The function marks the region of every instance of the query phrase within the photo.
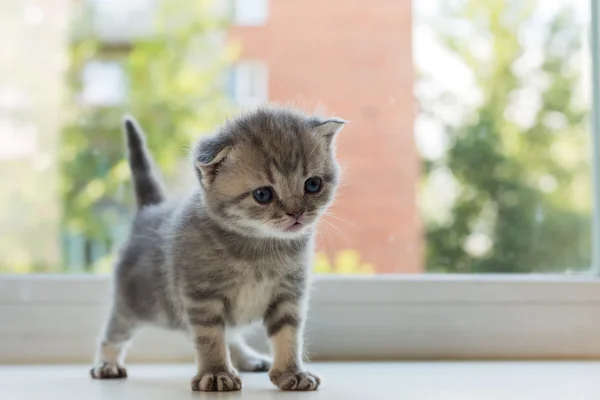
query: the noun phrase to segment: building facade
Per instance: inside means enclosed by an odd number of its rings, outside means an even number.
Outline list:
[[[338,156],[344,167],[344,181],[333,211],[336,218],[327,218],[318,246],[334,259],[337,252],[346,249],[356,250],[364,262],[373,265],[377,273],[407,273],[422,272],[422,232],[416,197],[420,170],[413,132],[414,119],[411,5],[410,0],[375,0],[368,3],[358,0],[305,0],[301,3],[287,0],[236,0],[234,24],[229,37],[241,45],[240,67],[247,79],[255,79],[244,87],[255,89],[248,98],[295,104],[307,109],[341,117],[349,121],[339,137]],[[260,93],[265,93],[267,97],[260,99]]]

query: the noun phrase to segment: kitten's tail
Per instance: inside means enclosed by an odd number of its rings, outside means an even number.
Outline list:
[[[130,166],[138,208],[160,203],[165,200],[163,185],[154,170],[152,157],[145,144],[145,135],[134,118],[126,114],[123,120],[127,143]]]

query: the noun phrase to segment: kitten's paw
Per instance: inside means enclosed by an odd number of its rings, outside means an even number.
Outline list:
[[[241,379],[233,372],[227,372],[214,373],[198,373],[192,380],[191,385],[192,391],[205,391],[212,392],[216,391],[220,392],[231,391],[237,391],[241,390],[242,384]]]
[[[237,367],[240,371],[245,372],[264,372],[268,371],[271,367],[272,363],[272,359],[266,356],[259,356],[257,357],[248,357],[243,359],[239,361]]]
[[[312,391],[317,390],[322,380],[318,376],[306,371],[291,371],[283,372],[273,371],[269,373],[270,380],[283,391]]]
[[[92,378],[97,379],[118,379],[127,378],[127,372],[125,367],[121,366],[116,363],[112,362],[102,362],[97,365],[90,370],[90,374]]]

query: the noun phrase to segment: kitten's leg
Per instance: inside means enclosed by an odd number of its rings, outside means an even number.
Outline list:
[[[302,363],[302,355],[303,339],[302,334],[305,317],[305,309],[302,299],[297,299],[292,296],[280,295],[272,299],[264,318],[264,323],[270,340],[274,358],[273,365],[269,373],[270,380],[282,390],[301,391],[316,390],[321,382],[319,377],[304,370]]]
[[[225,322],[223,311],[219,311],[220,305],[208,302],[187,308],[188,321],[195,341],[196,351],[197,375],[192,379],[191,386],[193,391],[236,391],[241,389],[241,381],[231,363],[225,333]]]
[[[130,321],[118,315],[113,311],[106,328],[103,339],[99,347],[97,358],[95,365],[90,372],[93,379],[115,379],[127,377],[127,372],[124,366],[124,361],[126,353],[126,349],[132,336],[135,325]]]
[[[234,334],[227,337],[232,360],[234,365],[242,372],[264,372],[269,370],[272,364],[272,359],[265,355],[261,354],[248,345],[241,334]]]

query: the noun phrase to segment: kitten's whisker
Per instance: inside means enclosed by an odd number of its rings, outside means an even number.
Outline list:
[[[350,242],[348,238],[345,234],[329,221],[328,221],[324,219],[321,221],[326,224],[326,226],[330,227],[338,236],[339,237],[347,244],[351,243]]]
[[[332,244],[333,240],[333,239],[328,229],[327,230],[327,225],[323,225],[321,224],[319,225],[318,234],[322,234],[327,240],[329,244]]]
[[[354,228],[357,228],[358,230],[358,226],[354,223],[353,222],[337,216],[330,212],[326,212],[322,215],[325,217],[330,217],[346,224]]]

